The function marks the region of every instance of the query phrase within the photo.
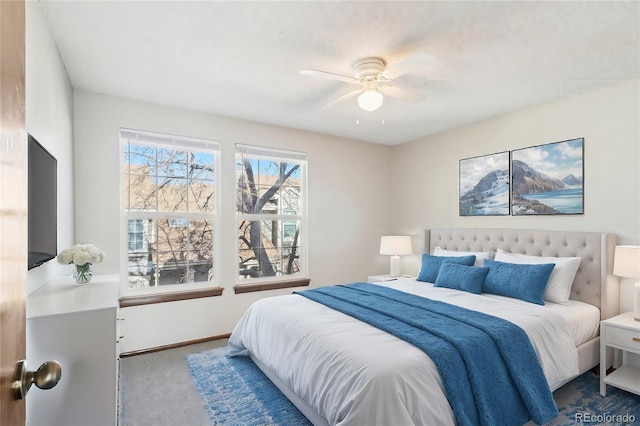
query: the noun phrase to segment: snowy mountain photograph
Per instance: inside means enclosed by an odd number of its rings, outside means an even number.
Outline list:
[[[494,215],[509,215],[509,152],[504,152],[460,160],[459,165],[459,216]]]
[[[512,215],[541,215],[584,214],[583,197],[583,137],[566,141],[558,142],[512,151],[511,156],[511,189],[512,193],[511,208]]]

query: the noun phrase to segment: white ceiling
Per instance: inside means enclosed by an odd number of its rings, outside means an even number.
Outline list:
[[[458,126],[573,95],[639,76],[640,60],[640,1],[535,2],[520,1],[328,2],[98,1],[41,1],[41,5],[68,72],[74,88],[270,124],[391,145],[413,140]],[[422,50],[434,53],[437,61],[426,66],[408,68],[411,72],[395,80],[396,85],[425,94],[427,99],[416,105],[387,98],[378,112],[360,111],[354,98],[323,111],[322,107],[355,87],[345,83],[302,75],[298,72],[309,67],[352,76],[355,61],[372,56],[382,57],[390,66]]]

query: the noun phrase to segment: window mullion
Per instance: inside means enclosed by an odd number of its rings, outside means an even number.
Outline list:
[[[191,252],[191,232],[192,220],[188,215],[187,220],[187,230],[186,253],[186,275],[187,273],[186,281],[190,283],[191,271],[192,273],[190,262],[192,253]],[[187,171],[185,180],[186,206],[186,210],[188,214],[191,210],[190,211],[189,195],[189,190],[191,185],[191,179]],[[186,150],[186,171],[190,170],[190,165],[191,161],[190,156],[190,150]],[[195,277],[195,269],[193,272]]]
[[[285,221],[289,220],[293,220],[302,221],[305,217],[302,215],[281,215],[264,213],[262,214],[237,214],[237,217],[241,218],[241,220],[285,220]]]

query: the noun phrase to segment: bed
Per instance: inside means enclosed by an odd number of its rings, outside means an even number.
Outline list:
[[[253,304],[238,323],[229,340],[231,355],[246,351],[260,368],[314,425],[411,424],[456,424],[454,412],[446,397],[442,379],[432,359],[413,345],[373,326],[296,294],[263,299]],[[617,315],[619,310],[618,282],[612,271],[613,250],[617,240],[615,235],[598,233],[507,229],[434,229],[425,232],[425,252],[433,254],[437,247],[442,250],[464,252],[503,251],[532,256],[581,257],[571,290],[569,306],[547,303],[542,306],[498,295],[476,295],[431,285],[414,279],[400,279],[386,283],[386,287],[411,295],[423,296],[508,320],[525,330],[534,348],[550,390],[554,390],[573,378],[599,364],[599,320]],[[612,354],[608,354],[607,365],[612,365]]]

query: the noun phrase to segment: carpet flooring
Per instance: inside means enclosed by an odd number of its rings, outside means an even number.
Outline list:
[[[212,424],[217,425],[251,426],[258,425],[303,426],[311,425],[308,421],[251,361],[247,356],[230,358],[226,357],[227,348],[223,347],[189,355],[186,358],[195,387],[202,399]],[[599,393],[599,379],[595,374],[587,372],[556,391],[554,396],[561,415],[544,426],[558,426],[578,424],[631,425],[640,425],[640,396],[635,395],[609,386],[607,396],[602,398]]]
[[[118,426],[207,426],[212,424],[208,414],[190,376],[185,357],[193,352],[200,352],[227,346],[227,338],[119,359],[119,403]]]

